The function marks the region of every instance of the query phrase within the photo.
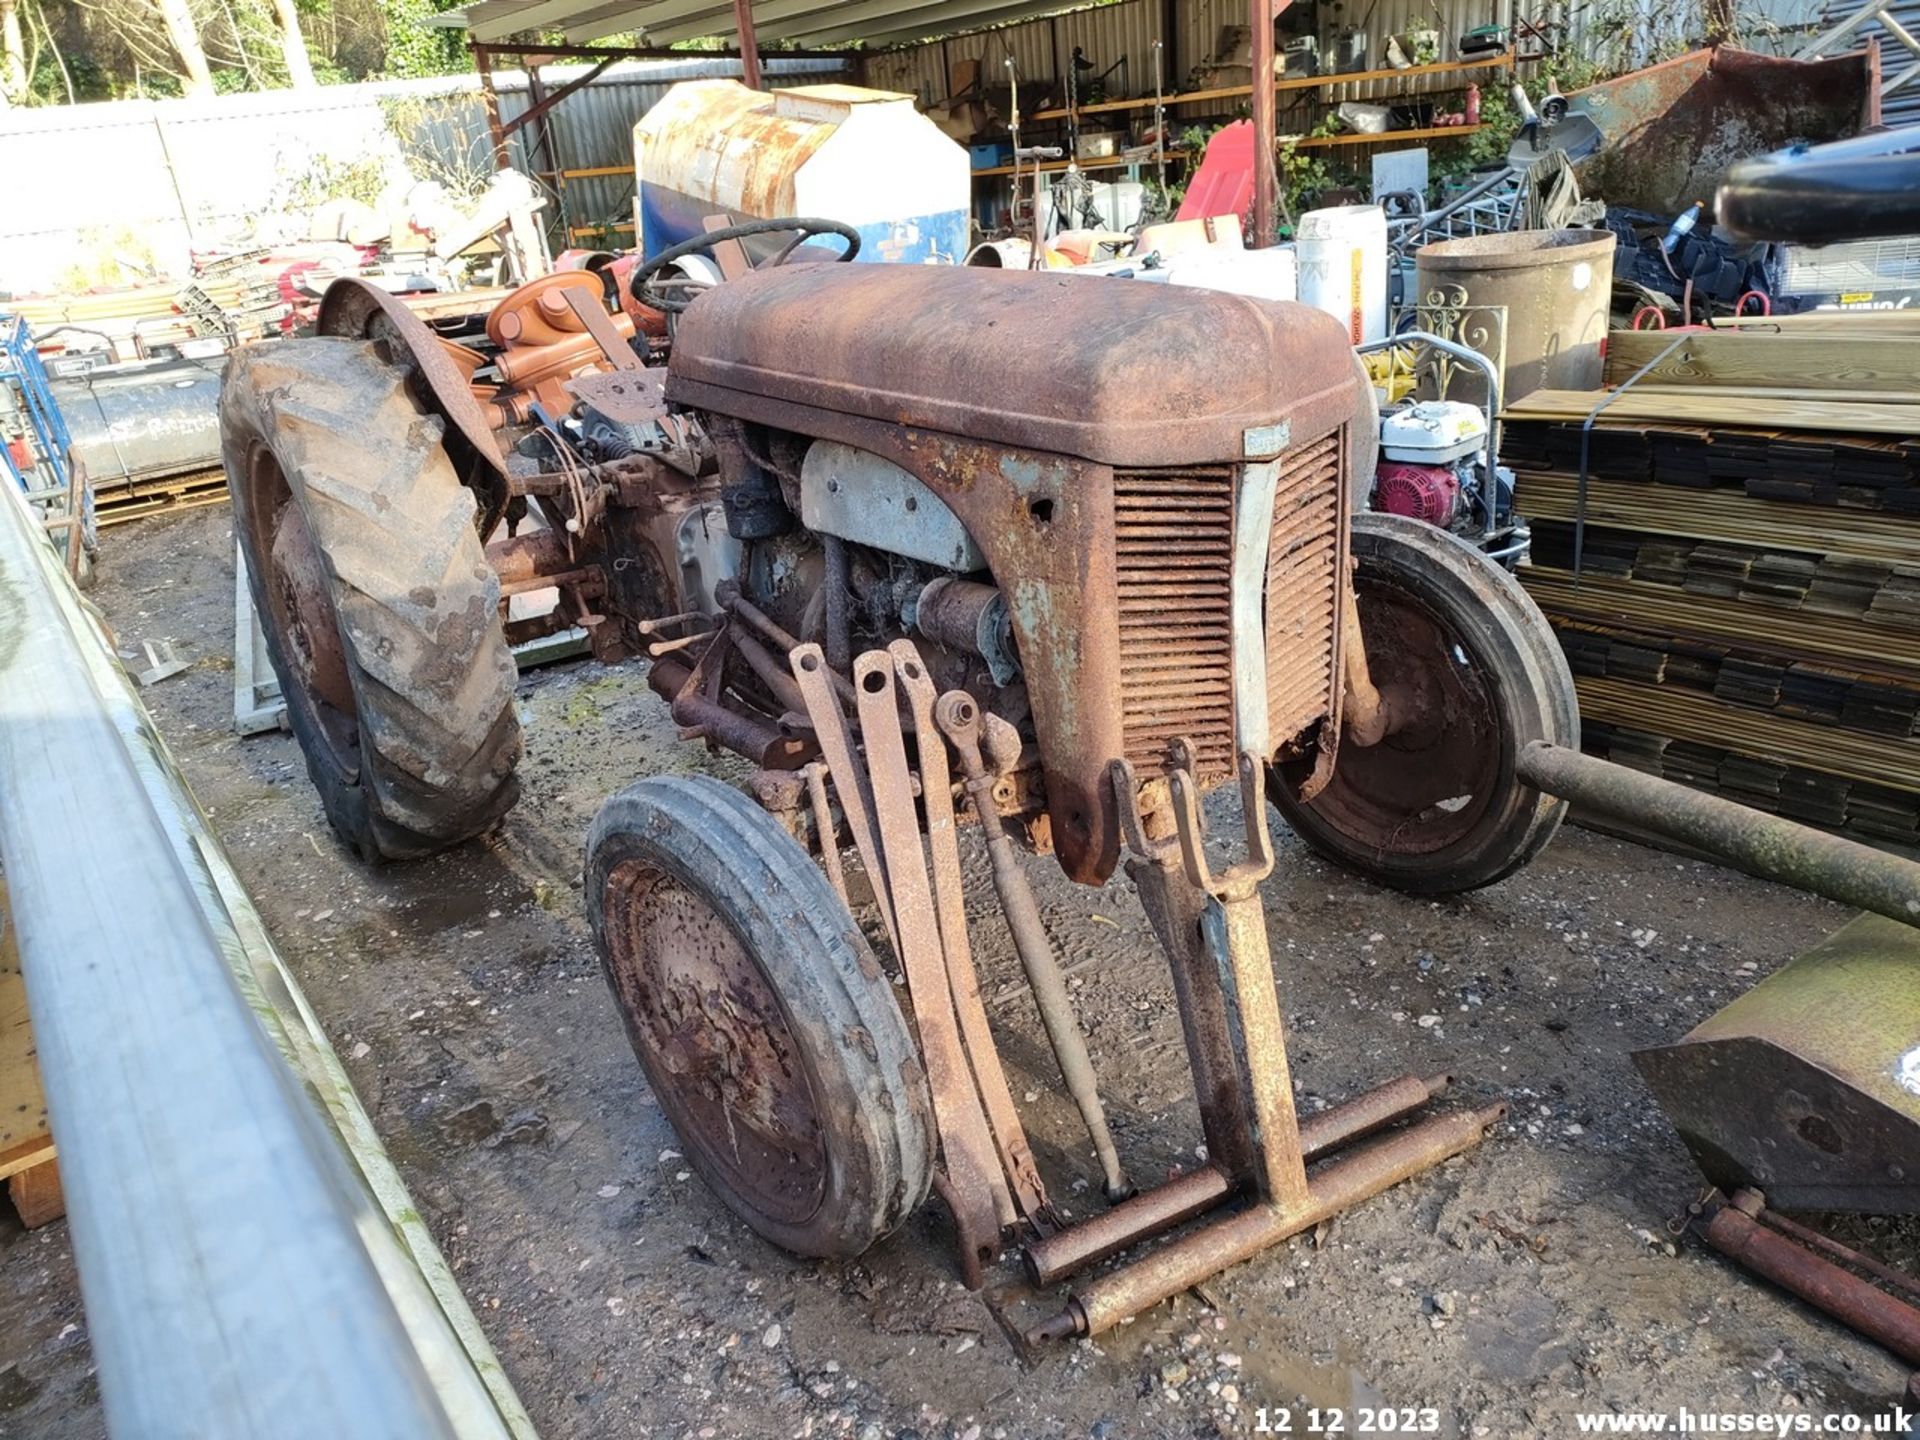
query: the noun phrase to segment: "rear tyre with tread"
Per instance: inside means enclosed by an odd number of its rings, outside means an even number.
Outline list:
[[[476,499],[460,482],[440,442],[444,425],[411,397],[403,374],[370,342],[330,337],[276,342],[242,349],[230,361],[220,401],[223,460],[254,605],[294,731],[331,824],[344,841],[368,861],[424,856],[488,830],[517,799],[521,731],[514,708],[515,665],[499,615],[500,588],[476,531]]]

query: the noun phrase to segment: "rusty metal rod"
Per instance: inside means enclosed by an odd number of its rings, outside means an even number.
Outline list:
[[[753,637],[736,630],[732,637],[733,646],[759,678],[766,684],[779,704],[787,711],[802,715],[806,712],[805,700],[790,671]]]
[[[803,643],[740,594],[736,582],[722,582],[717,591],[717,597],[722,608],[745,622],[791,658]],[[850,679],[829,664],[826,669],[826,676],[835,693],[852,708],[857,706],[857,696]]]
[[[1760,1223],[1729,1202],[1692,1223],[1692,1228],[1712,1247],[1752,1271],[1786,1289],[1863,1336],[1878,1343],[1913,1366],[1920,1366],[1920,1311]]]
[[[1309,1181],[1309,1205],[1289,1214],[1263,1203],[1208,1225],[1133,1264],[1102,1277],[1072,1295],[1065,1309],[1026,1332],[1028,1342],[1099,1334],[1129,1318],[1473,1146],[1507,1112],[1505,1103],[1432,1118],[1364,1147],[1328,1165]]]
[[[1132,1194],[1108,1127],[1092,1061],[1033,892],[993,800],[993,779],[987,771],[980,746],[981,721],[979,706],[963,691],[948,691],[937,700],[933,718],[959,756],[966,785],[988,850],[996,890],[1016,949],[1062,1075],[1091,1138],[1103,1170],[1107,1199],[1117,1202]]]
[[[1146,1191],[1093,1218],[1026,1246],[1024,1259],[1028,1274],[1036,1285],[1051,1285],[1073,1273],[1173,1227],[1226,1201],[1238,1186],[1218,1167],[1210,1165]],[[1303,1159],[1311,1161],[1398,1120],[1440,1095],[1451,1081],[1448,1075],[1425,1078],[1403,1076],[1300,1122]]]
[[[850,563],[845,540],[835,536],[821,535],[824,564],[823,588],[825,593],[825,656],[830,667],[838,674],[850,669],[852,659],[850,617]]]
[[[583,567],[552,574],[540,574],[512,580],[503,580],[500,585],[500,593],[503,598],[553,587],[579,586],[597,578],[599,572],[589,567]]]
[[[1816,1230],[1798,1223],[1770,1207],[1763,1207],[1755,1218],[1805,1247],[1823,1253],[1841,1263],[1859,1269],[1885,1284],[1903,1291],[1920,1301],[1920,1279],[1885,1264]]]
[[[1591,810],[1703,849],[1752,874],[1909,924],[1920,924],[1920,865],[1875,849],[1559,746],[1536,740],[1523,747],[1516,759],[1516,773],[1525,783]]]
[[[556,530],[544,529],[530,530],[517,536],[496,538],[485,546],[486,560],[504,586],[566,571],[574,567],[565,536]]]
[[[794,770],[804,764],[815,753],[810,742],[782,734],[774,725],[754,716],[735,711],[700,694],[684,693],[671,698],[670,712],[677,725],[702,732],[702,737],[748,758],[765,770]]]
[[[807,765],[804,770],[823,867],[831,884],[842,901],[851,910],[851,902],[841,862],[839,838],[832,816],[826,786],[828,768],[824,761],[816,760]]]

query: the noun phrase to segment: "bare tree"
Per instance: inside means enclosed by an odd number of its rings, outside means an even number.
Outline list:
[[[295,0],[273,0],[274,10],[280,32],[281,46],[290,83],[294,88],[313,88],[316,83]]]
[[[211,73],[188,0],[152,0],[164,22],[171,44],[185,68],[184,84],[186,94],[193,97],[210,97],[215,93]]]
[[[27,96],[29,67],[26,55],[18,0],[0,0],[0,73],[0,108],[21,103]]]

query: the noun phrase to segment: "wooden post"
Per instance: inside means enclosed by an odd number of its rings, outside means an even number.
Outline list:
[[[484,45],[470,43],[481,85],[484,106],[495,158],[496,170],[506,170],[511,168],[506,132],[502,124],[498,96],[493,83],[490,48]]]
[[[1278,177],[1275,166],[1276,138],[1275,44],[1274,19],[1287,0],[1251,0],[1252,118],[1254,129],[1254,191],[1251,235],[1245,237],[1249,248],[1263,248],[1273,243],[1276,197]]]
[[[743,75],[743,82],[748,88],[761,89],[761,67],[754,22],[751,9],[751,0],[733,0],[733,4]]]

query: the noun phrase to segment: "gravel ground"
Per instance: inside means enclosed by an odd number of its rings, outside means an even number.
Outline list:
[[[95,597],[130,656],[143,640],[171,639],[193,669],[147,692],[161,728],[320,1016],[542,1433],[549,1436],[853,1437],[1208,1436],[1309,1430],[1309,1408],[1386,1406],[1431,1408],[1442,1435],[1569,1436],[1577,1411],[1842,1412],[1884,1406],[1907,1382],[1895,1361],[1664,1230],[1698,1188],[1697,1176],[1629,1064],[1630,1051],[1677,1036],[1845,920],[1834,906],[1693,862],[1571,828],[1520,878],[1439,904],[1379,891],[1318,861],[1281,829],[1282,862],[1265,892],[1303,1106],[1312,1109],[1399,1073],[1455,1073],[1462,1100],[1509,1099],[1513,1114],[1483,1146],[1095,1341],[1029,1353],[1011,1333],[1059,1305],[1004,1263],[977,1297],[957,1286],[937,1202],[856,1263],[800,1263],[752,1237],[691,1174],[628,1049],[593,955],[577,891],[583,836],[602,797],[630,779],[664,771],[737,772],[682,743],[635,668],[566,664],[524,679],[525,795],[496,840],[411,866],[367,870],[334,844],[291,738],[231,734],[232,527],[223,507],[109,530]],[[1193,1163],[1198,1133],[1168,980],[1137,903],[1121,883],[1086,891],[1033,861],[1130,1170],[1148,1180]],[[88,1437],[104,1432],[64,1224],[30,1234],[0,1220],[0,1435]],[[1048,1185],[1071,1211],[1095,1208],[1098,1172],[1053,1068],[973,848],[975,943],[994,1020]],[[1884,1249],[1912,1258],[1913,1230],[1883,1227]]]

